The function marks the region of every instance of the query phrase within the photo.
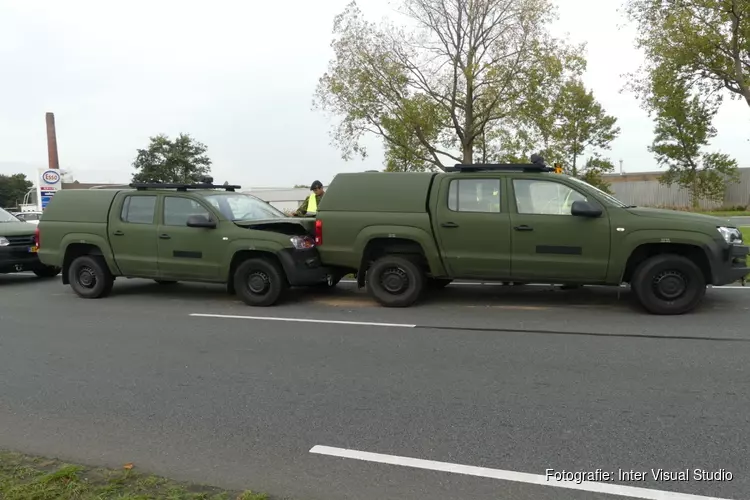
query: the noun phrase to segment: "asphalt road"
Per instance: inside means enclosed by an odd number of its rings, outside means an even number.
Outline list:
[[[733,499],[750,498],[750,378],[748,374],[750,289],[712,289],[700,311],[681,317],[650,317],[631,305],[627,291],[592,288],[565,292],[545,287],[450,286],[408,310],[380,309],[348,284],[327,294],[296,293],[282,306],[262,309],[245,307],[216,286],[182,285],[164,287],[144,281],[119,281],[111,298],[94,301],[79,299],[58,280],[42,282],[29,276],[0,276],[0,446],[82,462],[116,466],[127,462],[159,474],[234,488],[253,488],[296,500],[365,500],[400,499],[616,500],[624,497],[312,454],[315,445],[542,475],[548,468],[584,471],[720,469],[733,473],[731,482],[645,481],[615,484]],[[322,321],[313,322],[195,317],[190,314],[236,315]],[[325,321],[407,324],[415,327],[338,324]]]
[[[730,221],[737,225],[738,226],[746,226],[750,227],[750,217],[730,217]]]

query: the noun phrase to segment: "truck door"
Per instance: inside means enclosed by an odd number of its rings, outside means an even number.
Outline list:
[[[176,195],[163,195],[160,223],[158,227],[158,253],[160,277],[165,279],[182,280],[197,280],[216,281],[219,277],[220,262],[222,257],[221,253],[224,248],[217,229],[188,227],[187,222],[190,215],[200,215],[216,221],[217,217],[208,207],[191,197]]]
[[[135,193],[124,196],[111,210],[109,226],[109,239],[116,263],[123,275],[133,277],[154,278],[158,277],[157,246],[157,227],[155,218],[157,202],[157,194]]]
[[[436,211],[436,233],[444,261],[452,278],[475,278],[479,279],[506,278],[510,277],[510,220],[503,194],[503,184],[499,178],[466,175],[459,178],[453,177],[444,179],[439,188],[438,205]]]
[[[512,278],[519,281],[539,279],[548,280],[571,280],[583,283],[604,280],[607,273],[610,250],[610,222],[606,211],[598,218],[579,217],[571,214],[572,203],[578,200],[597,201],[588,199],[583,193],[560,181],[547,178],[519,177],[512,178],[511,185],[513,200],[510,217],[512,228],[512,255],[511,270]]]

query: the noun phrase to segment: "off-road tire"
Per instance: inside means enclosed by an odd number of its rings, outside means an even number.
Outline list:
[[[643,262],[636,268],[631,281],[631,288],[636,299],[646,311],[652,314],[663,315],[677,315],[684,314],[693,310],[701,303],[706,291],[706,279],[700,268],[691,260],[683,256],[672,254],[661,254],[649,258]]]
[[[41,266],[31,270],[35,275],[40,278],[52,278],[57,276],[61,272],[61,268],[53,266]]]
[[[268,259],[262,258],[253,258],[245,261],[238,266],[233,277],[236,293],[244,303],[251,306],[262,307],[272,306],[282,299],[289,286],[285,273],[278,264]]]
[[[426,287],[426,278],[422,268],[411,259],[399,256],[384,256],[375,261],[368,270],[366,278],[368,294],[384,307],[409,307],[420,298]],[[399,280],[404,287],[401,291],[394,291]],[[383,279],[390,277],[392,281],[391,285],[384,284]]]
[[[177,281],[168,280],[164,280],[156,279],[155,282],[156,283],[160,285],[174,285],[178,283]]]
[[[432,290],[437,290],[442,289],[450,285],[453,281],[452,279],[436,278],[428,278],[426,281],[427,287]]]
[[[105,262],[101,257],[97,256],[86,255],[78,257],[71,262],[68,271],[68,277],[70,285],[74,292],[80,297],[90,299],[96,299],[106,297],[111,292],[114,283],[114,279]]]

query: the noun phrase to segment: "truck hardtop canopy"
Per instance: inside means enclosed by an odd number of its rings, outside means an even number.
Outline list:
[[[355,173],[342,173],[335,176],[318,207],[319,212],[331,211],[370,212],[427,213],[427,203],[431,187],[435,177],[443,174],[485,172],[516,172],[537,173],[562,172],[559,167],[548,167],[540,155],[532,155],[530,164],[458,164],[452,167],[448,167],[442,172],[385,172],[371,171]]]

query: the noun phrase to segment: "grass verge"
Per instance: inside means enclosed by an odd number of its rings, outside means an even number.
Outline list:
[[[87,467],[64,463],[54,459],[49,459],[4,451],[0,451],[0,497],[4,500],[201,500],[268,500],[267,495],[250,492],[229,491],[200,485],[182,483],[163,478],[136,472],[131,464],[125,464],[121,470]]]
[[[719,217],[750,217],[750,211],[702,211],[697,213]]]
[[[739,227],[740,230],[743,236],[743,242],[746,246],[750,244],[750,227]],[[750,268],[750,254],[747,258],[748,265]],[[750,275],[749,273],[746,277],[747,280],[750,280]]]

